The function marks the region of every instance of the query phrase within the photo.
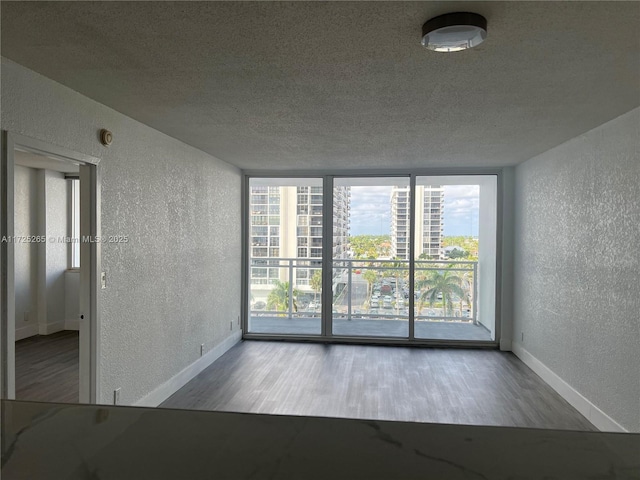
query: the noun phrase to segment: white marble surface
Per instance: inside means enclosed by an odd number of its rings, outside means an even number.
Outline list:
[[[640,479],[640,435],[394,422],[156,409],[103,406],[80,406],[8,401],[2,401],[2,479],[85,479],[98,480],[189,479],[533,479]]]

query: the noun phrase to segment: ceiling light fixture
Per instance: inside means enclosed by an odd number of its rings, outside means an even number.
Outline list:
[[[487,22],[485,18],[479,14],[463,12],[440,15],[429,20],[422,26],[422,45],[428,49],[438,52],[454,52],[468,49],[476,46],[482,43],[485,39],[487,35]]]

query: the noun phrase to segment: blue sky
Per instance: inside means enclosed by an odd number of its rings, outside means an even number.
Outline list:
[[[377,235],[390,233],[390,195],[392,186],[373,186],[359,187],[353,186],[351,190],[351,235],[371,234]],[[478,230],[479,187],[475,185],[457,185],[453,186],[445,186],[444,197],[445,204],[444,211],[444,236],[470,235],[477,236]]]

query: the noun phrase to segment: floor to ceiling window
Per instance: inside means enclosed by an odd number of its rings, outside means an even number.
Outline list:
[[[403,177],[334,178],[334,199],[337,195],[344,199],[338,203],[334,200],[333,211],[334,244],[332,282],[332,334],[338,336],[391,337],[409,338],[408,282],[409,262],[409,234],[411,217],[409,176]],[[349,237],[344,239],[340,234],[344,229],[341,219],[345,216],[350,219]],[[336,249],[346,239],[347,245]]]
[[[416,181],[416,218],[414,259],[415,263],[414,283],[415,297],[414,309],[415,327],[415,339],[444,340],[493,341],[495,337],[496,209],[497,189],[496,176],[417,176]]]
[[[321,320],[323,216],[323,186],[321,178],[292,179],[282,178],[251,178],[249,184],[248,200],[249,266],[248,278],[249,302],[248,333],[278,334],[319,335],[321,331]]]
[[[496,291],[497,175],[401,176],[327,176],[323,178],[276,178],[250,177],[248,184],[248,274],[247,291],[248,311],[245,335],[294,336],[343,339],[382,339],[417,342],[464,342],[483,343],[496,341],[495,315]]]

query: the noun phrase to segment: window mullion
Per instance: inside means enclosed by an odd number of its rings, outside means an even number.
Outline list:
[[[332,288],[333,267],[332,263],[333,249],[333,176],[328,175],[323,177],[323,216],[322,255],[322,291],[321,295],[322,303],[322,315],[321,336],[332,336],[332,303],[333,299]]]
[[[415,336],[415,314],[414,310],[415,298],[415,244],[416,240],[415,236],[416,228],[416,187],[416,175],[411,173],[410,180],[410,204],[409,212],[410,210],[409,248],[408,256],[409,264],[409,341],[414,340]]]

